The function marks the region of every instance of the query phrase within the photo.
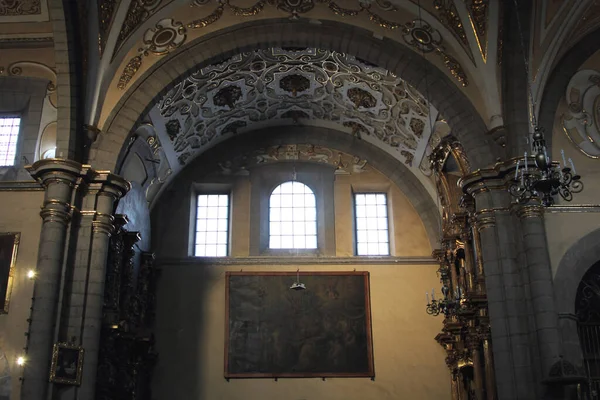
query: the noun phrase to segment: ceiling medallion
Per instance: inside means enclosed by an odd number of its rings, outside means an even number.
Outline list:
[[[144,34],[142,47],[138,49],[139,55],[131,59],[125,68],[119,80],[117,87],[123,91],[130,81],[140,68],[142,64],[142,56],[147,56],[150,54],[157,56],[162,56],[179,47],[186,41],[186,30],[181,22],[176,22],[172,19],[163,19],[156,23],[155,27],[147,30]]]
[[[296,74],[288,75],[280,79],[279,83],[279,87],[283,90],[290,93],[295,97],[296,97],[298,93],[303,92],[307,90],[311,87],[309,79],[302,75]]]
[[[203,148],[216,140],[221,140],[241,128],[248,131],[258,127],[283,126],[303,120],[320,121],[339,126],[339,130],[358,137],[364,134],[370,136],[370,141],[378,142],[403,160],[407,158],[400,151],[415,154],[420,138],[427,136],[424,131],[429,113],[429,105],[417,91],[400,78],[381,68],[373,67],[345,54],[312,48],[302,50],[274,48],[239,54],[223,62],[204,67],[178,83],[156,104],[157,111],[168,121],[178,120],[181,130],[172,141],[176,154]]]
[[[128,10],[124,21],[118,36],[113,57],[118,51],[130,35],[151,16],[158,11],[161,0],[132,0]]]
[[[149,29],[145,32],[143,42],[145,47],[139,49],[139,51],[144,53],[144,55],[148,55],[149,52],[155,55],[165,55],[170,51],[182,45],[186,38],[186,29],[181,22],[176,22],[172,19],[163,19],[156,24],[154,28]]]
[[[451,74],[465,87],[469,84],[466,74],[457,59],[446,52],[442,44],[442,38],[440,32],[434,28],[425,21],[421,19],[417,19],[405,24],[403,28],[403,37],[406,43],[416,48],[424,53],[434,52],[442,57],[445,66],[449,69]]]

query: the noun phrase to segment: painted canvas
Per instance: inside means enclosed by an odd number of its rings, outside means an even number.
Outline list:
[[[299,274],[292,272],[228,272],[226,280],[225,378],[332,377],[374,377],[368,272],[304,272]],[[298,290],[291,289],[295,283],[303,283],[306,288]]]

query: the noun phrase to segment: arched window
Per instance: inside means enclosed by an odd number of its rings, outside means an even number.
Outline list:
[[[290,181],[277,186],[271,194],[269,204],[269,249],[317,249],[316,204],[315,195],[309,187],[302,183],[295,181]]]

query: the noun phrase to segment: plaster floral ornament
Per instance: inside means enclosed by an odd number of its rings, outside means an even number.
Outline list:
[[[568,109],[562,116],[562,120],[563,130],[570,142],[580,151],[588,157],[596,159],[600,158],[600,72],[593,70],[583,70],[576,73],[571,79],[567,87],[566,94],[566,101],[568,105]]]
[[[299,49],[272,48],[239,54],[223,62],[204,67],[176,84],[155,106],[165,122],[165,130],[172,141],[175,152],[181,155],[180,162],[184,163],[210,146],[231,136],[266,127],[299,124],[325,124],[367,141],[376,143],[409,164],[414,160],[420,139],[427,140],[429,134],[426,128],[429,114],[429,104],[417,91],[400,78],[386,70],[366,63],[349,55],[315,48]]]

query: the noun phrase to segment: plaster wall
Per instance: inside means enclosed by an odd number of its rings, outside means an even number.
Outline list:
[[[27,342],[25,334],[28,330],[28,320],[32,301],[34,282],[27,277],[28,270],[35,269],[37,262],[38,248],[42,220],[39,215],[39,210],[43,200],[44,191],[0,191],[0,218],[0,232],[20,232],[21,236],[16,261],[8,314],[0,314],[0,375],[5,377],[6,367],[10,372],[10,398],[19,399],[21,383],[19,379],[22,375],[22,368],[16,365],[16,358],[23,354],[23,348]],[[9,399],[1,396],[6,394],[6,377],[0,380],[0,400]]]
[[[249,256],[252,206],[251,201],[252,185],[250,176],[202,175],[203,167],[184,170],[165,192],[152,210],[152,241],[161,270],[157,293],[156,342],[159,359],[153,375],[153,395],[157,400],[168,399],[289,399],[293,400],[326,399],[450,399],[449,374],[444,362],[445,352],[434,340],[441,327],[442,320],[425,314],[425,292],[440,285],[434,262],[416,265],[405,257],[430,257],[431,248],[421,219],[404,194],[384,175],[371,167],[365,172],[347,175],[335,175],[333,197],[334,226],[325,227],[335,231],[336,256],[316,257],[315,264],[297,263],[302,257],[262,256],[260,266]],[[300,379],[241,379],[228,382],[224,379],[225,271],[297,271],[369,271],[375,371],[375,379],[356,378]],[[190,256],[193,231],[195,212],[193,204],[194,190],[228,187],[231,192],[231,257],[214,262]],[[352,193],[365,191],[388,193],[392,254],[395,258],[370,263],[368,257],[356,257],[356,263],[347,257],[354,257],[354,212]]]
[[[435,400],[450,399],[449,374],[444,362],[445,352],[433,339],[441,328],[442,318],[432,318],[424,312],[425,297],[423,292],[439,285],[435,265],[294,265],[293,261],[284,266],[280,264],[224,266],[190,262],[166,264],[161,266],[162,270],[157,296],[156,343],[159,356],[153,379],[153,397],[158,400],[179,399],[273,400],[278,399],[302,400],[427,399]],[[375,379],[361,378],[295,379],[233,379],[228,382],[224,379],[225,271],[231,270],[258,271],[295,271],[298,267],[302,271],[370,271],[370,277]]]

